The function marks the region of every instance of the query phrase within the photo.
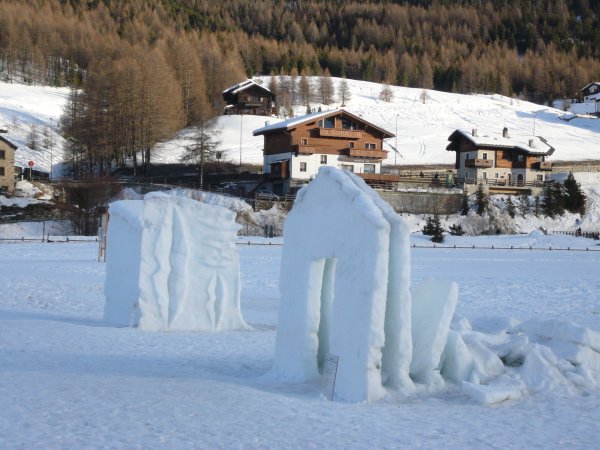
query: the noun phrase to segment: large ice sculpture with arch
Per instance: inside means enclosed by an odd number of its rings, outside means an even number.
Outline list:
[[[324,166],[315,179],[299,192],[296,202],[285,223],[280,289],[282,294],[273,371],[280,378],[299,381],[309,380],[318,376],[327,353],[337,354],[339,358],[335,392],[337,398],[351,401],[374,400],[385,395],[383,384],[395,388],[412,387],[409,372],[412,359],[409,232],[401,217],[356,175]]]

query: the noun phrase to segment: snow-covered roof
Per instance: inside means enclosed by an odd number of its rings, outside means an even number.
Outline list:
[[[289,129],[306,122],[313,120],[336,115],[343,113],[380,131],[388,137],[393,137],[395,135],[377,126],[354,114],[353,114],[342,108],[339,108],[334,110],[322,111],[309,114],[302,116],[289,119],[260,128],[253,131],[253,135],[255,136],[283,129]]]
[[[232,94],[236,94],[254,85],[259,87],[269,92],[271,92],[269,89],[262,85],[257,83],[254,81],[250,79],[249,79],[235,85],[229,87],[223,91],[223,94],[229,93]]]
[[[600,82],[596,81],[597,82],[592,82],[588,84],[581,89],[580,90],[579,92],[583,92],[584,91],[588,88],[593,85],[600,85]]]
[[[5,135],[0,134],[0,140],[3,141],[14,149],[16,150],[19,147],[13,142]]]
[[[498,133],[487,132],[481,135],[477,129],[475,133],[458,129],[450,135],[449,140],[453,140],[453,138],[457,133],[463,136],[477,146],[504,148],[514,148],[533,155],[550,155],[554,152],[554,148],[548,144],[544,138],[539,136],[512,136],[508,132],[508,137],[504,137],[502,132]],[[447,150],[454,150],[452,144],[448,144]]]

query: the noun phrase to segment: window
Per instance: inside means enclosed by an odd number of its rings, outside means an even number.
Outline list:
[[[374,143],[365,143],[364,145],[365,149],[374,150],[376,149],[376,144]]]
[[[6,157],[5,152],[4,150],[0,150],[0,159],[5,159]]]
[[[327,155],[321,155],[320,158],[320,163],[323,164],[327,164]]]
[[[326,119],[322,119],[319,123],[319,126],[323,128],[334,128],[334,119],[332,118],[324,118]]]
[[[483,179],[486,180],[487,178],[487,174],[488,173],[484,172],[481,174],[483,175]]]
[[[5,169],[4,167],[0,167],[0,176],[5,176]]]
[[[373,174],[375,173],[375,164],[364,164],[364,173],[368,173]]]
[[[537,175],[536,178],[537,176],[537,181],[543,181],[543,175]]]
[[[498,179],[499,177],[499,173],[496,172],[495,174],[495,178]]]
[[[524,156],[521,154],[520,153],[517,157],[518,162],[523,162],[524,160]]]
[[[487,153],[483,153],[482,157],[485,161],[486,160],[488,159],[488,155]]]
[[[349,148],[354,148],[354,143],[355,142],[351,141],[349,143]]]
[[[342,119],[341,121],[342,125],[342,129],[349,130],[353,130],[355,127],[353,123],[348,119]]]
[[[306,138],[302,138],[301,141],[301,145],[308,145],[308,139]]]
[[[305,162],[300,162],[300,172],[306,172],[307,170],[307,163]]]
[[[345,171],[353,172],[354,166],[352,165],[348,165],[342,164],[341,166],[342,170],[347,170]]]

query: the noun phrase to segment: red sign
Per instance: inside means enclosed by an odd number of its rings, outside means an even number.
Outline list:
[[[33,167],[35,165],[34,161],[30,160],[28,163],[29,168],[30,167]]]

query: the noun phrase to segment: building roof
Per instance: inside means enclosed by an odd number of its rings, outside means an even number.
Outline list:
[[[581,89],[580,90],[579,92],[583,92],[584,91],[588,88],[593,85],[600,85],[600,82],[592,82],[588,84]]]
[[[375,125],[356,115],[349,112],[342,108],[339,108],[335,110],[317,112],[289,119],[260,128],[253,131],[253,135],[256,136],[282,130],[288,130],[306,122],[312,121],[312,120],[324,118],[341,114],[344,114],[373,128],[379,131],[384,135],[384,139],[387,138],[394,137],[395,135],[382,128]]]
[[[542,136],[514,136],[504,137],[502,132],[498,133],[490,133],[482,134],[465,131],[466,130],[457,129],[449,136],[448,140],[453,141],[456,137],[461,136],[468,140],[478,147],[507,148],[513,148],[532,155],[543,155],[550,156],[555,150]],[[445,149],[451,151],[456,150],[451,142]]]
[[[17,150],[18,146],[7,138],[5,136],[1,135],[0,136],[0,140],[4,142],[14,149],[15,150]]]
[[[250,79],[249,79],[235,85],[229,87],[223,91],[223,94],[230,94],[234,95],[247,89],[253,86],[256,86],[270,93],[273,93],[269,89],[261,85]]]

